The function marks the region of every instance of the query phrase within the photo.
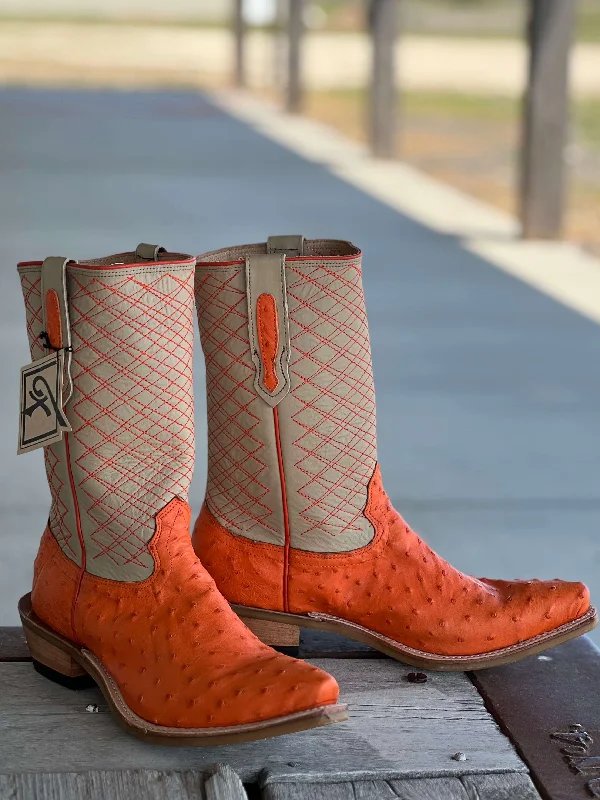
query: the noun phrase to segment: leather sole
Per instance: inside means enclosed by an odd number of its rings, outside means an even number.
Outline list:
[[[390,657],[412,666],[434,671],[472,671],[504,665],[538,653],[589,632],[597,625],[598,617],[596,609],[591,607],[585,615],[550,631],[508,647],[480,654],[459,656],[441,655],[412,648],[353,622],[324,613],[314,612],[303,615],[272,611],[232,604],[231,608],[258,637],[276,647],[278,643],[276,630],[280,630],[282,625],[312,628],[338,634],[370,646]],[[277,625],[278,629],[270,629],[270,625]]]
[[[117,685],[101,662],[88,650],[74,643],[52,630],[35,615],[31,603],[31,594],[26,594],[19,602],[18,608],[28,644],[38,672],[65,685],[80,688],[87,683],[80,680],[87,675],[97,684],[116,719],[126,731],[143,740],[163,745],[182,746],[210,746],[258,740],[296,732],[346,720],[348,716],[347,706],[338,704],[319,707],[289,715],[253,723],[223,727],[203,728],[180,728],[157,725],[144,720],[128,707]]]

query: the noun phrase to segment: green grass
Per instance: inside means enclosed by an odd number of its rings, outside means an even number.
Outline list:
[[[578,133],[586,144],[600,150],[600,98],[595,98],[581,101],[575,104],[574,119]]]
[[[576,37],[577,41],[588,42],[600,42],[600,8],[587,5],[583,5],[578,12]]]
[[[513,98],[448,92],[407,92],[402,99],[404,112],[408,114],[450,116],[460,119],[487,122],[511,122],[518,118],[520,105],[519,101]]]
[[[400,96],[399,102],[403,114],[409,117],[448,118],[469,123],[513,125],[520,125],[521,109],[521,101],[517,98],[448,92],[407,92]],[[574,101],[572,109],[572,124],[575,130],[577,139],[589,147],[600,150],[600,98],[579,98]],[[343,107],[364,108],[367,101],[366,91],[362,89],[350,89],[348,90],[332,90],[321,94],[330,97],[334,105],[341,103]]]
[[[414,92],[408,92],[402,100],[404,113],[425,116],[441,116],[452,117],[459,120],[495,123],[518,124],[520,120],[521,102],[517,99],[502,97],[493,97],[470,94]],[[600,98],[581,98],[574,101],[572,109],[572,121],[578,138],[587,145],[600,150]]]

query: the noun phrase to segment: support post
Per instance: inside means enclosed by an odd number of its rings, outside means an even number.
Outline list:
[[[373,156],[390,158],[396,155],[397,114],[396,58],[395,54],[399,23],[398,0],[371,0],[369,18],[372,42],[372,71],[369,104],[369,141]]]
[[[569,72],[569,56],[575,23],[577,0],[529,0],[528,42],[529,48],[528,82],[524,98],[520,185],[520,215],[523,238],[557,239],[561,236],[565,207],[565,165],[564,152],[568,134],[569,106],[568,76]]]
[[[303,98],[303,93],[301,69],[302,65],[301,54],[304,25],[304,0],[289,0],[288,15],[288,68],[286,94],[286,110],[291,113],[298,113],[302,110]]]
[[[275,15],[273,30],[273,79],[271,82],[274,88],[283,95],[286,91],[287,83],[287,20],[288,4],[287,0],[276,0]]]
[[[234,0],[234,11],[233,28],[235,44],[235,55],[234,78],[235,85],[239,88],[246,87],[245,58],[245,37],[246,29],[244,17],[244,0]]]

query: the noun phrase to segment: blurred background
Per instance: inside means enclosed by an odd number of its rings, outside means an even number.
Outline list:
[[[387,490],[397,506],[430,543],[457,566],[480,576],[583,578],[600,597],[600,296],[595,278],[575,288],[587,294],[592,311],[585,315],[501,271],[466,248],[460,237],[442,234],[334,177],[327,169],[271,142],[223,110],[212,94],[243,90],[257,100],[334,128],[388,165],[398,160],[508,215],[503,237],[549,240],[548,259],[554,263],[589,255],[586,270],[600,269],[600,117],[600,4],[595,0],[303,0],[0,0],[0,323],[6,391],[0,395],[2,551],[0,555],[0,624],[17,624],[16,599],[29,589],[32,564],[47,512],[48,496],[40,453],[16,459],[17,369],[28,360],[22,300],[13,264],[58,253],[81,259],[129,249],[144,240],[195,253],[284,232],[353,240],[365,250],[365,284],[375,366],[381,458]],[[203,368],[197,351],[198,461],[190,502],[196,512],[201,504],[206,473]]]
[[[512,212],[516,211],[515,166],[519,156],[521,101],[527,78],[526,23],[530,5],[526,0],[400,0],[396,71],[402,95],[398,100],[402,123],[398,131],[397,152],[408,162],[492,204]],[[232,77],[232,0],[36,0],[0,0],[0,79],[3,83],[84,86],[217,88],[229,85]],[[305,0],[302,15],[306,29],[302,48],[303,113],[332,125],[356,139],[365,140],[365,93],[370,80],[369,0]],[[563,234],[600,253],[600,4],[595,0],[566,3],[577,7],[571,57],[571,89],[572,111],[565,160],[570,170],[569,199]],[[253,90],[271,98],[285,87],[286,75],[285,35],[288,0],[246,0],[243,14],[249,27],[245,57],[246,84]]]

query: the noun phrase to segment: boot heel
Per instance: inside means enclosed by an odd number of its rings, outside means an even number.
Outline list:
[[[242,617],[242,620],[245,624],[263,643],[279,649],[284,648],[299,648],[300,629],[294,625],[290,625],[263,619]]]
[[[95,685],[94,681],[82,667],[67,653],[58,647],[27,627],[24,627],[26,639],[33,661],[33,665],[37,672],[47,678],[68,688],[76,690],[90,687]]]

